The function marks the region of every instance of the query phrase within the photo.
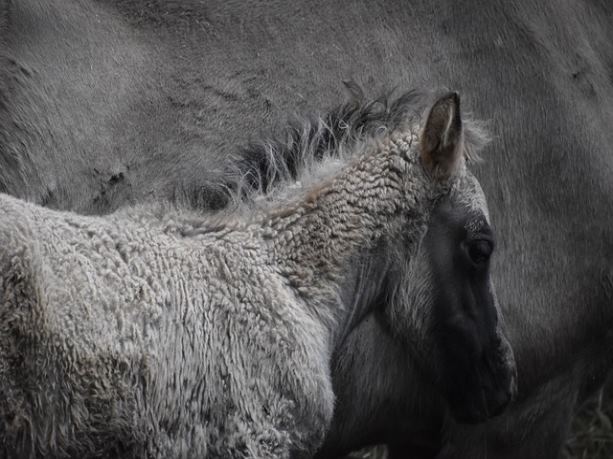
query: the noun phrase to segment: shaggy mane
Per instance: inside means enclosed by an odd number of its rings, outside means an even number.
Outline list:
[[[394,96],[394,91],[389,91],[374,99],[367,99],[361,87],[353,82],[345,82],[351,100],[322,115],[309,115],[301,118],[295,117],[286,128],[272,138],[252,143],[238,151],[234,156],[224,178],[223,186],[233,195],[233,199],[248,200],[267,195],[281,186],[293,188],[320,181],[322,175],[330,175],[349,160],[365,151],[364,145],[382,136],[385,132],[418,125],[424,115],[426,104],[433,98],[423,93],[413,90]],[[488,135],[482,125],[463,115],[464,137],[464,156],[471,161],[479,160],[479,151],[489,142]],[[332,173],[326,173],[326,169],[331,169]]]
[[[205,196],[197,207],[216,212],[207,214],[207,223],[197,232],[212,231],[225,227],[237,214],[243,216],[279,206],[338,172],[343,166],[368,150],[367,146],[387,132],[403,128],[407,130],[413,129],[422,124],[425,111],[436,95],[413,90],[394,96],[394,90],[389,91],[374,99],[368,99],[360,86],[353,82],[344,82],[350,96],[348,101],[325,113],[296,116],[269,138],[248,144],[230,157],[224,171],[219,176],[218,180],[212,179],[200,190]],[[490,141],[482,125],[463,114],[464,156],[468,161],[479,160],[478,152]]]

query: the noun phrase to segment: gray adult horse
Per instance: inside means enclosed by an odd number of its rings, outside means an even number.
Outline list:
[[[340,428],[348,434],[337,439],[337,452],[367,442],[428,439],[428,449],[471,456],[541,458],[558,457],[574,407],[601,384],[611,365],[613,221],[612,133],[613,13],[611,5],[604,1],[532,2],[424,2],[330,2],[243,4],[233,2],[93,1],[3,2],[0,24],[3,45],[0,86],[0,189],[50,206],[90,213],[107,212],[127,202],[186,194],[193,203],[209,205],[207,183],[222,161],[202,151],[228,152],[262,126],[273,126],[288,110],[321,107],[341,98],[339,80],[350,78],[372,85],[414,87],[448,85],[461,90],[482,118],[490,119],[494,139],[478,172],[489,201],[499,241],[492,268],[518,362],[520,395],[506,415],[479,428],[455,426],[447,420],[445,407],[422,378],[409,378],[410,386],[388,385],[385,371],[395,371],[406,382],[402,367],[389,368],[381,357],[395,352],[385,342],[386,327],[372,315],[348,341],[378,344],[364,349],[348,346],[351,355],[367,353],[382,380],[346,386],[339,394],[349,406],[355,392],[365,386],[374,406],[359,413],[348,412]],[[349,357],[339,364],[339,381],[357,382],[364,371]],[[385,416],[386,402],[394,408],[394,416]],[[414,434],[416,414],[420,430]]]

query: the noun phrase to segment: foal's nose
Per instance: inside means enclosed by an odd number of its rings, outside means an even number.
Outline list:
[[[507,407],[514,397],[514,391],[510,387],[506,389],[502,388],[494,392],[489,400],[487,400],[488,410],[489,416],[496,416],[502,413],[506,407]]]
[[[490,390],[486,392],[486,399],[489,415],[494,416],[500,414],[509,404],[515,398],[517,391],[517,373],[513,355],[508,342],[501,341],[498,347],[490,358],[486,358],[491,380]]]

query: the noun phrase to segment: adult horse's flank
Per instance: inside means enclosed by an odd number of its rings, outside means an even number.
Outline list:
[[[3,242],[1,256],[0,431],[4,456],[99,456],[111,453],[143,457],[285,457],[312,453],[322,442],[333,415],[334,398],[329,360],[340,339],[367,313],[373,298],[392,293],[390,312],[402,333],[414,332],[415,345],[425,344],[421,358],[441,358],[441,378],[457,378],[469,392],[459,408],[470,417],[498,411],[510,401],[513,369],[511,351],[502,335],[493,303],[486,301],[470,311],[413,309],[407,287],[415,268],[411,264],[435,202],[451,190],[471,201],[474,181],[465,167],[463,137],[457,94],[449,94],[434,104],[417,140],[413,118],[407,115],[400,125],[359,142],[338,144],[339,150],[350,149],[344,165],[331,176],[281,204],[277,203],[264,211],[215,220],[187,211],[133,208],[105,217],[85,217],[46,209],[6,196],[1,196],[0,236]],[[466,262],[482,274],[482,287],[492,296],[483,260],[492,249],[491,235],[483,223],[473,228],[474,244],[466,247]],[[480,328],[465,333],[464,314],[483,319]],[[428,323],[435,323],[456,335],[429,335]],[[458,357],[455,346],[463,346],[467,334],[472,345]]]

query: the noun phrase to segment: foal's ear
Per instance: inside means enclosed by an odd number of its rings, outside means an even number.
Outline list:
[[[455,172],[460,165],[463,153],[462,142],[462,124],[460,112],[460,99],[458,93],[452,92],[439,98],[433,105],[428,115],[420,140],[420,153],[424,167],[438,180],[446,180]]]

